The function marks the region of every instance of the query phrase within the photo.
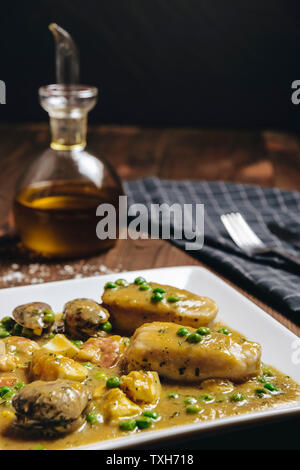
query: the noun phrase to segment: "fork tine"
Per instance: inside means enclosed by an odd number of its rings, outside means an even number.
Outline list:
[[[251,243],[249,239],[245,234],[240,225],[236,217],[236,213],[233,213],[227,214],[231,224],[236,233],[236,236],[239,240],[239,247],[246,251],[250,249],[251,247]]]
[[[256,245],[262,246],[264,245],[262,241],[255,233],[248,224],[244,218],[240,213],[235,213],[235,218],[240,227],[243,231],[245,235],[252,243]]]
[[[247,252],[250,252],[258,248],[264,248],[264,243],[260,240],[249,226],[241,214],[232,212],[232,213],[222,215],[221,220],[233,240],[239,247],[241,249]]]
[[[242,249],[244,249],[243,243],[241,243],[241,241],[240,237],[237,232],[235,227],[230,217],[230,214],[224,214],[220,216],[221,220],[228,232],[231,237],[236,244],[238,246]]]

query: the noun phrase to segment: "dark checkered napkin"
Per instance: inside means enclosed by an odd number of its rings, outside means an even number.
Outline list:
[[[300,193],[292,191],[285,191],[274,188],[263,188],[259,186],[216,182],[167,181],[154,178],[125,182],[125,190],[128,196],[128,204],[142,203],[150,207],[151,203],[161,204],[166,203],[170,204],[177,203],[181,204],[202,203],[205,208],[205,241],[203,250],[188,252],[204,261],[229,278],[262,296],[266,301],[270,300],[282,310],[286,309],[290,312],[300,312],[300,277],[283,261],[273,256],[268,255],[251,258],[241,252],[228,235],[220,219],[220,215],[233,211],[241,213],[255,232],[266,244],[282,248],[291,254],[300,257],[300,248],[296,248],[274,235],[274,230],[270,231],[270,226],[288,231],[296,241],[298,235],[300,244]],[[173,239],[170,241],[184,250],[186,240],[178,240]]]

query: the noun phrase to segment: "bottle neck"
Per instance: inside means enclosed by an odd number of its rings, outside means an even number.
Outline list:
[[[50,116],[51,143],[50,147],[55,150],[64,150],[83,149],[86,145],[87,123],[87,113],[79,116],[72,117],[70,116]]]

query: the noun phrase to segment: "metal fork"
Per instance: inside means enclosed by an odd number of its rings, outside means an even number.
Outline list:
[[[277,247],[269,247],[257,236],[240,213],[233,213],[225,214],[220,216],[222,222],[233,240],[239,248],[250,256],[254,256],[258,254],[274,254],[285,260],[286,260],[300,267],[300,258],[289,254]]]

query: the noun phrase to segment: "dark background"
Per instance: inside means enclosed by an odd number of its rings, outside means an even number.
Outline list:
[[[54,55],[54,41],[47,27],[53,20],[72,33],[81,54],[81,82],[98,86],[100,90],[100,101],[90,117],[90,122],[163,126],[185,126],[252,128],[266,127],[298,130],[300,122],[300,108],[291,104],[291,82],[300,78],[300,1],[223,0],[81,0],[7,1],[1,3],[0,29],[1,45],[1,79],[7,83],[7,104],[0,107],[0,121],[30,121],[47,120],[47,115],[39,106],[37,96],[38,86],[55,82]]]

